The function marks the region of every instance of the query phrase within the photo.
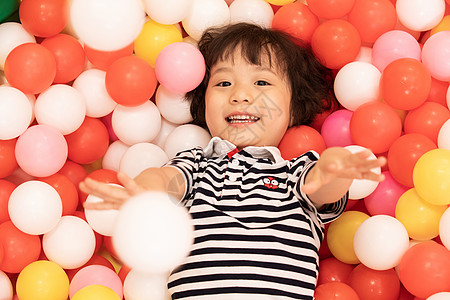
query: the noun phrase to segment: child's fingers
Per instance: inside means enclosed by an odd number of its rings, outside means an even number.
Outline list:
[[[123,187],[115,186],[105,183],[94,180],[90,178],[86,178],[83,182],[80,183],[79,188],[84,192],[109,201],[114,202],[123,201],[129,198],[129,193]]]
[[[97,203],[89,202],[85,202],[83,205],[84,208],[88,210],[104,210],[119,209],[121,205],[119,203],[115,202],[108,202],[105,201],[101,202],[95,202]]]
[[[128,192],[131,195],[135,195],[143,191],[143,189],[137,184],[135,180],[134,180],[126,174],[122,172],[118,172],[117,177],[118,179]]]

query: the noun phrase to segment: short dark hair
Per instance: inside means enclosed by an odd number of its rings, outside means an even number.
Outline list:
[[[308,125],[313,121],[316,115],[331,107],[332,102],[333,88],[332,80],[333,76],[331,70],[322,65],[316,58],[308,45],[284,32],[265,28],[250,23],[239,23],[217,28],[211,28],[205,31],[198,43],[199,49],[205,58],[206,72],[203,80],[199,86],[186,94],[185,98],[191,102],[190,110],[193,118],[192,124],[208,129],[205,119],[205,95],[209,80],[211,67],[220,61],[225,60],[234,54],[235,49],[240,48],[242,56],[251,64],[260,65],[263,55],[267,55],[271,64],[276,63],[286,75],[290,85],[292,97],[291,102],[291,126]]]

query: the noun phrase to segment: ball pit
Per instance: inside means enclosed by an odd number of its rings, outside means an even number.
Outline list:
[[[311,149],[320,153],[328,147],[368,148],[376,156],[386,156],[388,163],[381,171],[387,179],[378,184],[355,181],[351,188],[352,200],[342,216],[326,227],[326,237],[321,250],[316,299],[376,299],[389,300],[414,299],[447,300],[450,292],[450,183],[450,25],[450,1],[437,0],[167,0],[7,0],[0,7],[0,299],[64,300],[165,298],[166,294],[164,273],[180,261],[190,240],[174,239],[165,244],[164,253],[156,253],[152,243],[163,243],[161,236],[180,234],[172,218],[180,212],[161,206],[155,209],[167,220],[145,219],[152,234],[142,232],[132,220],[136,220],[142,207],[135,200],[123,215],[86,215],[81,205],[85,201],[97,201],[78,190],[78,183],[88,176],[107,183],[119,184],[116,175],[119,170],[133,177],[145,167],[159,166],[180,151],[197,146],[205,146],[211,137],[207,131],[189,123],[192,119],[184,94],[197,86],[205,74],[204,60],[195,45],[205,28],[240,21],[251,22],[287,32],[309,44],[322,63],[334,71],[335,106],[315,121],[314,128],[304,125],[289,129],[279,146],[284,158],[289,159]],[[129,246],[140,242],[141,252],[132,252]],[[120,221],[122,231],[113,231],[113,225]],[[161,272],[157,275],[147,271],[150,267]],[[151,236],[146,241],[138,234]],[[10,21],[18,14],[18,22]],[[114,233],[120,236],[114,243]]]

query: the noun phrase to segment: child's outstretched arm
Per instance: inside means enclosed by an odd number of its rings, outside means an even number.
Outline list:
[[[132,196],[145,191],[162,191],[170,194],[180,201],[183,196],[184,190],[184,180],[178,180],[183,174],[175,168],[171,167],[163,167],[161,168],[150,168],[145,170],[133,179],[123,173],[118,172],[117,177],[123,187],[116,186],[101,182],[88,178],[81,182],[79,186],[81,191],[101,198],[104,202],[92,203],[85,203],[84,206],[87,209],[95,209],[99,210],[112,209],[117,209]],[[178,186],[174,190],[174,184]]]
[[[332,147],[323,151],[320,158],[315,165],[306,176],[305,183],[301,188],[303,192],[307,194],[313,203],[320,205],[335,202],[345,195],[354,179],[366,179],[376,181],[380,181],[384,180],[384,175],[372,172],[371,169],[383,166],[386,162],[386,157],[380,157],[376,159],[369,159],[372,153],[367,150],[356,153],[351,153],[348,149],[337,147]]]

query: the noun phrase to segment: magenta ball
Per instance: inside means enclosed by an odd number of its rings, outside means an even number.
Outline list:
[[[423,47],[422,52],[422,61],[429,71],[434,78],[441,81],[450,81],[450,31],[442,31],[434,34],[426,41]]]
[[[200,51],[194,46],[188,43],[182,42],[177,42],[168,45],[159,53],[155,62],[155,70],[156,76],[161,85],[170,91],[177,93],[185,93],[194,89],[202,82],[206,68],[204,58]]]
[[[387,215],[395,217],[395,211],[398,200],[402,194],[408,190],[409,188],[397,182],[392,176],[389,171],[385,171],[381,173],[385,175],[385,180],[379,183],[376,189],[369,195],[364,198],[364,203],[368,211],[372,216],[377,215]]]
[[[325,142],[327,147],[343,147],[348,146],[354,144],[351,138],[350,131],[350,120],[352,116],[353,112],[349,110],[345,109],[341,109],[334,112],[329,115],[324,122],[321,129],[321,134]]]
[[[54,127],[47,125],[36,125],[28,128],[18,139],[16,144],[15,153],[16,159],[18,164],[23,171],[32,176],[41,177],[46,177],[54,174],[60,170],[67,160],[68,152],[68,145],[63,135]]]

